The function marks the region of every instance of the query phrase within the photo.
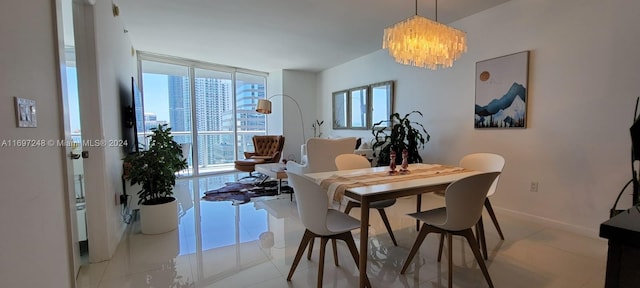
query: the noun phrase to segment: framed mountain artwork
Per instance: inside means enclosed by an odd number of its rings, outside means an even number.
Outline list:
[[[475,104],[474,127],[483,129],[486,128],[526,128],[527,108],[528,73],[529,51],[525,51],[517,53],[477,62],[476,67],[475,81],[476,85],[475,90]]]

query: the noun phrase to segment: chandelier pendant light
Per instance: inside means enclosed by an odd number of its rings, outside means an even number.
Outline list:
[[[419,16],[417,12],[417,0],[415,1],[415,15],[407,19],[397,23],[389,27],[384,30],[383,45],[383,49],[387,49],[390,55],[394,58],[396,62],[406,65],[411,65],[435,70],[439,68],[447,68],[452,66],[454,61],[467,51],[466,36],[464,32],[446,25],[437,22],[437,0],[436,5],[435,21]]]

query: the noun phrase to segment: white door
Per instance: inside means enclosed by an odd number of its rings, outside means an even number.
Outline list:
[[[72,253],[74,277],[77,277],[82,261],[82,254],[87,252],[86,211],[84,203],[84,177],[82,161],[82,156],[80,116],[75,55],[73,25],[73,0],[55,0],[58,44],[60,90],[64,128],[64,139],[59,140],[57,145],[62,145],[65,153],[66,179],[67,196],[70,246]]]

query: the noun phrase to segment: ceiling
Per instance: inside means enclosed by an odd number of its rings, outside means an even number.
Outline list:
[[[311,71],[320,71],[374,52],[381,49],[383,29],[415,14],[415,2],[408,0],[180,0],[119,0],[120,13],[135,49],[150,52],[254,70],[269,72],[284,69]],[[438,22],[449,23],[508,1],[504,0],[441,0],[438,4]],[[431,19],[435,18],[434,0],[418,2],[418,14]]]

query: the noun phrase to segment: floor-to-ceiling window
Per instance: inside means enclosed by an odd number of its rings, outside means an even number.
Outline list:
[[[143,95],[144,123],[137,122],[145,126],[138,130],[147,133],[151,127],[155,127],[159,124],[169,124],[176,141],[182,144],[187,143],[192,154],[187,156],[189,167],[188,171],[184,171],[187,175],[211,173],[233,169],[233,162],[239,158],[243,158],[243,151],[253,151],[251,138],[255,135],[264,135],[266,131],[265,116],[254,112],[258,99],[265,97],[266,85],[266,73],[246,71],[235,68],[179,59],[139,53]]]
[[[235,89],[236,93],[235,109],[235,120],[237,131],[237,152],[238,158],[244,158],[244,151],[254,151],[252,139],[253,135],[264,135],[266,132],[265,115],[256,113],[255,110],[259,99],[264,99],[266,95],[265,92],[265,77],[243,73],[236,73]],[[229,120],[234,115],[229,115]]]

